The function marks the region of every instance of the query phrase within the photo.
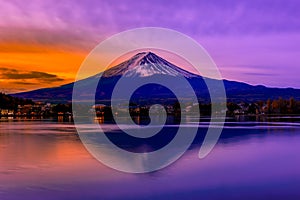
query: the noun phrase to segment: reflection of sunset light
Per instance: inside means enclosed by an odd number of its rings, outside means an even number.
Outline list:
[[[95,117],[94,120],[96,123],[103,124],[104,122],[104,117],[102,116],[100,117]]]
[[[0,134],[0,183],[2,191],[2,183],[5,183],[5,188],[15,188],[17,187],[27,189],[33,187],[42,187],[45,185],[50,188],[52,184],[62,187],[63,190],[68,189],[65,185],[76,184],[88,181],[117,181],[121,178],[110,169],[104,166],[93,158],[87,151],[80,141],[77,135],[74,127],[70,124],[48,124],[46,129],[44,124],[35,123],[31,121],[30,123],[24,122],[18,122],[18,125],[8,122],[5,125],[7,134]],[[6,122],[2,122],[2,126]]]

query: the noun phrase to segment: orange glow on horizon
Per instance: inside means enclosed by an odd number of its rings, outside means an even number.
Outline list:
[[[56,45],[46,45],[26,43],[6,42],[7,43],[2,42],[0,45],[0,92],[13,93],[33,90],[41,88],[58,86],[72,82],[75,80],[77,72],[89,52],[74,48]],[[110,64],[107,68],[110,68],[121,63],[140,52],[147,51],[151,51],[178,66],[193,72],[193,68],[190,64],[180,57],[164,50],[150,49],[138,49],[140,50],[133,51],[119,57]],[[49,76],[54,76],[58,79],[52,80],[39,78],[21,77],[21,75],[26,75],[33,72],[38,72],[50,74]],[[102,65],[96,62],[97,74],[105,70],[105,66],[100,66]],[[87,72],[82,78],[86,78],[96,74]],[[18,76],[17,78],[11,78],[7,75],[12,73],[12,72]],[[103,57],[99,58],[99,61],[107,59],[104,54]]]
[[[10,93],[25,91],[46,87],[52,87],[62,85],[73,81],[78,69],[79,68],[87,53],[76,49],[72,51],[71,50],[67,50],[62,47],[51,45],[22,44],[12,43],[0,43],[0,69],[3,71],[0,71],[0,91]],[[42,81],[38,79],[27,77],[23,79],[20,77],[16,79],[5,77],[10,70],[15,70],[14,73],[29,73],[33,71],[37,72],[41,72],[57,76],[61,80],[55,81]]]

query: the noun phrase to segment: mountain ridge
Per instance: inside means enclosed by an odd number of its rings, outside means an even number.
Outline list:
[[[102,77],[119,76],[117,75],[128,77],[145,77],[150,76],[156,74],[163,74],[173,76],[177,76],[180,74],[187,78],[195,77],[199,76],[188,71],[178,67],[170,62],[162,58],[151,52],[140,52],[129,59],[107,70],[103,73]]]
[[[109,99],[114,85],[118,81],[121,76],[129,79],[134,77],[137,78],[146,79],[152,76],[166,76],[174,78],[174,84],[176,84],[176,76],[181,75],[187,79],[193,87],[196,93],[198,93],[198,98],[209,99],[209,94],[204,79],[210,79],[208,80],[219,81],[212,79],[206,78],[192,73],[177,66],[151,52],[140,52],[129,59],[103,72],[101,72],[95,75],[79,81],[83,88],[87,88],[92,84],[98,84],[96,96],[102,99]],[[300,100],[300,89],[268,87],[261,85],[254,86],[243,82],[232,81],[223,79],[228,101],[238,102],[242,101],[249,102],[260,100],[274,99],[279,97],[286,98],[294,97],[295,99]],[[72,100],[73,82],[61,86],[49,88],[43,88],[31,91],[12,94],[12,96],[30,99],[37,101],[60,102],[67,102]],[[168,98],[168,96],[163,94],[163,91],[160,98]],[[102,83],[97,83],[100,74]],[[184,92],[185,87],[181,87],[182,91]],[[144,91],[149,93],[150,91]]]

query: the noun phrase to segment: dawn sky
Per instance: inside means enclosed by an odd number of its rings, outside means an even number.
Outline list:
[[[9,93],[45,87],[61,85],[73,81],[81,63],[89,51],[93,49],[97,44],[113,34],[133,28],[151,26],[169,28],[179,31],[191,37],[200,43],[208,52],[216,63],[225,79],[236,80],[254,84],[261,84],[269,86],[300,88],[299,74],[300,54],[300,1],[277,1],[271,0],[261,1],[257,0],[251,1],[191,1],[187,0],[181,1],[136,1],[132,0],[114,1],[84,1],[55,1],[51,0],[11,1],[0,0],[0,91]]]

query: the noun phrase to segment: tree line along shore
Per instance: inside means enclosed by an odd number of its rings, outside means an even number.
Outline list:
[[[46,117],[63,115],[72,116],[72,103],[56,104],[44,102],[36,102],[29,99],[23,99],[0,93],[0,116],[42,116]],[[227,109],[219,112],[226,112],[227,116],[242,115],[295,115],[300,114],[300,101],[295,100],[292,96],[288,99],[279,98],[277,99],[268,99],[267,101],[247,102],[227,102],[226,108]],[[176,115],[182,111],[194,113],[199,108],[201,115],[211,115],[211,104],[207,103],[194,104],[186,103],[180,107],[179,102],[165,104],[164,106],[168,114],[172,114]],[[140,105],[137,103],[129,103],[129,110],[131,115],[148,115],[149,106],[145,105]],[[90,110],[90,112],[94,112],[98,116],[111,116],[111,107],[103,104],[94,105]]]

